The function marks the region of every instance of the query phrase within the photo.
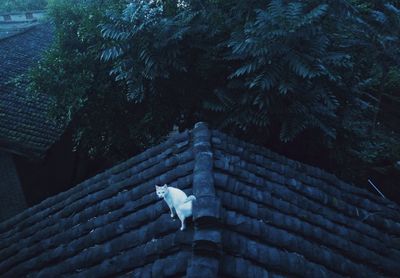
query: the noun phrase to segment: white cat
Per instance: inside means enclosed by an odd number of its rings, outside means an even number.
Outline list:
[[[193,195],[187,196],[182,190],[173,187],[169,187],[165,184],[164,186],[160,186],[156,185],[156,193],[159,198],[164,198],[171,212],[171,217],[174,217],[174,209],[181,222],[181,230],[185,229],[185,218],[186,218],[192,215],[192,201],[196,200],[196,197]]]

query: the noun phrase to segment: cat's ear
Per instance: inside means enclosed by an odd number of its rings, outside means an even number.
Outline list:
[[[163,188],[167,188],[168,187],[167,184],[164,184]]]
[[[156,189],[160,188],[160,186],[156,185],[155,186]]]

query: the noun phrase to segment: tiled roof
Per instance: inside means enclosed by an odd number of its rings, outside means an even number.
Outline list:
[[[24,29],[19,33],[0,40],[0,148],[19,154],[28,156],[39,157],[43,156],[45,152],[59,137],[62,131],[59,125],[50,120],[49,114],[49,107],[52,101],[49,96],[41,94],[33,94],[26,91],[26,84],[15,85],[12,81],[19,76],[27,72],[39,59],[45,50],[49,47],[52,42],[53,36],[53,28],[49,23],[39,24]]]
[[[70,190],[50,198],[14,217],[0,224],[0,277],[59,277],[64,275],[78,277],[142,276],[147,277],[181,276],[194,277],[364,277],[397,276],[400,271],[400,223],[399,206],[366,191],[348,184],[321,170],[283,157],[263,148],[240,141],[217,131],[210,131],[204,123],[198,123],[193,130],[173,135],[165,142],[78,185]],[[194,194],[198,200],[193,202],[193,222],[189,221],[187,229],[181,232],[179,220],[170,219],[167,205],[156,197],[153,185],[166,183],[182,189],[188,194]]]

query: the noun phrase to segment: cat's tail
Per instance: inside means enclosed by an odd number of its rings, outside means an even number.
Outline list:
[[[185,203],[196,200],[196,197],[194,195],[190,195],[190,197],[189,195],[185,201]]]

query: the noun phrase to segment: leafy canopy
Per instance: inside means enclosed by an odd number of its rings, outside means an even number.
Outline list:
[[[242,20],[242,13],[232,18],[240,6],[228,1],[206,1],[202,6],[196,1],[185,1],[181,4],[177,3],[172,14],[165,12],[166,5],[161,2],[134,1],[127,6],[120,16],[114,14],[110,16],[111,23],[101,25],[103,37],[107,39],[109,47],[104,50],[101,57],[105,61],[113,61],[112,74],[127,85],[129,100],[139,103],[145,98],[158,97],[163,99],[173,97],[190,106],[194,106],[187,96],[197,100],[196,110],[206,119],[207,110],[215,111],[223,126],[235,126],[241,129],[256,127],[266,130],[279,128],[281,141],[290,141],[301,131],[316,127],[326,136],[334,139],[336,134],[335,117],[341,98],[345,97],[338,88],[343,87],[343,73],[352,69],[351,55],[340,47],[340,38],[332,30],[334,16],[328,16],[329,5],[325,4],[316,5],[311,3],[272,1],[267,5],[254,1],[252,10],[248,8],[247,21]],[[181,90],[182,94],[175,97],[175,90]],[[183,85],[187,80],[191,84]]]
[[[33,85],[37,90],[51,93],[58,98],[58,115],[68,120],[73,119],[77,145],[94,156],[123,159],[135,150],[142,149],[158,141],[174,126],[186,128],[201,120],[250,141],[265,145],[286,154],[327,168],[348,177],[367,179],[369,169],[379,164],[391,165],[398,157],[396,138],[399,101],[399,48],[399,21],[398,2],[327,0],[321,1],[235,0],[83,1],[53,0],[50,10],[57,32],[57,43],[33,76]]]

